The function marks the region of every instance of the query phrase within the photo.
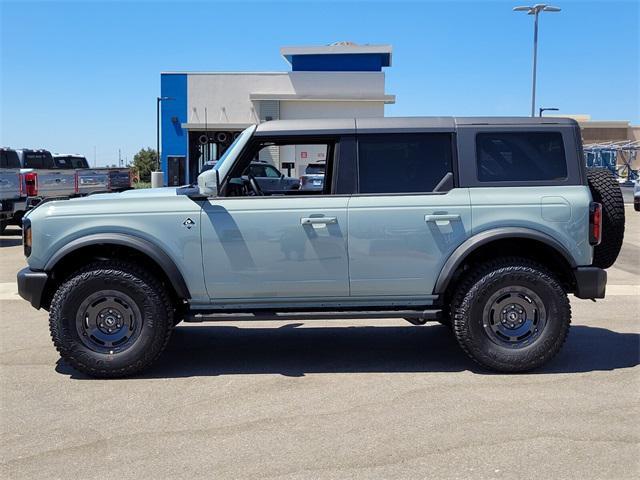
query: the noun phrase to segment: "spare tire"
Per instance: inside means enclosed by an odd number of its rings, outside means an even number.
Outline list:
[[[610,170],[599,168],[587,168],[587,175],[588,184],[594,201],[602,204],[602,239],[600,244],[594,247],[593,265],[605,269],[613,265],[617,258],[622,246],[625,227],[625,217],[623,196],[619,184]]]

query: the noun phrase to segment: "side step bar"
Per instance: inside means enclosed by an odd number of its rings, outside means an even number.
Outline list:
[[[418,311],[414,310],[366,311],[326,311],[304,312],[285,312],[281,313],[270,311],[258,311],[247,313],[230,313],[210,312],[206,313],[188,312],[183,321],[193,323],[216,321],[295,321],[318,320],[369,319],[402,318],[415,325],[422,325],[429,321],[438,321],[441,315],[441,309],[431,309]]]

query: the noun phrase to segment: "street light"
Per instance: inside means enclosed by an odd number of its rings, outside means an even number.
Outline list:
[[[536,84],[537,51],[538,31],[538,17],[541,12],[561,12],[560,8],[543,4],[537,4],[533,6],[524,6],[514,7],[512,11],[522,11],[527,12],[528,15],[535,15],[534,24],[534,37],[533,62],[532,96],[531,113],[531,117],[535,117],[535,106]]]
[[[157,156],[157,171],[160,171],[160,163],[161,159],[160,152],[160,105],[162,101],[169,100],[174,100],[174,97],[157,97],[157,148],[156,152]]]
[[[541,117],[543,116],[543,112],[548,111],[556,111],[560,110],[558,108],[550,107],[540,107],[539,110],[539,117]]]

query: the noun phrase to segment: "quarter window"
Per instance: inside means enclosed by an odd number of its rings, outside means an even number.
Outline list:
[[[422,193],[431,192],[452,169],[452,135],[444,133],[418,133],[414,134],[387,134],[358,136],[358,168],[360,193]]]
[[[504,133],[481,133],[477,135],[476,140],[477,170],[478,180],[482,182],[547,181],[566,179],[567,175],[566,157],[561,132],[506,132]]]

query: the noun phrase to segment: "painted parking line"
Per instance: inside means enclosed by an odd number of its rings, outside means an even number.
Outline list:
[[[640,285],[607,285],[606,290],[606,296],[636,296],[640,297]],[[0,284],[0,300],[21,300],[21,298],[17,292],[17,286],[15,282],[5,282]]]

